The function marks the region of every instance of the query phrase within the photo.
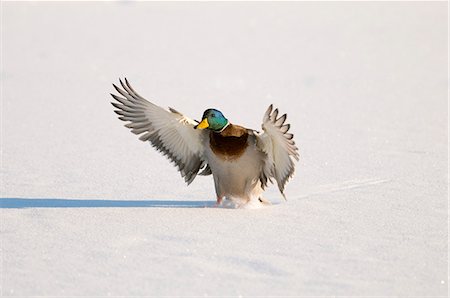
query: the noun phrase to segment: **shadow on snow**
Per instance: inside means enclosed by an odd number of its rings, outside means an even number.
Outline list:
[[[117,208],[200,208],[213,207],[216,202],[210,201],[182,201],[160,200],[145,200],[141,201],[127,200],[110,200],[88,199],[70,199],[48,198],[0,198],[0,209],[13,208],[106,208],[110,207]]]

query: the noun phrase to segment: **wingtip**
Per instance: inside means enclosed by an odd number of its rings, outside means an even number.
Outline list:
[[[120,93],[119,88],[116,84],[112,83],[114,84],[112,84],[115,90]]]
[[[123,82],[121,78],[119,78],[119,81],[122,87],[126,90],[125,84]]]
[[[122,87],[126,89],[125,87],[124,80],[126,84],[129,88],[130,85],[126,77],[123,78],[123,80],[120,76],[118,79],[118,80]],[[116,84],[112,83],[113,87],[117,90],[118,88]]]
[[[272,112],[273,108],[273,104],[270,104],[265,113],[263,117],[263,123],[267,121],[270,117],[270,115]],[[263,126],[262,127],[263,129]]]

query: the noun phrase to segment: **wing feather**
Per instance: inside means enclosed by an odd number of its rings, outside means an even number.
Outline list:
[[[277,118],[279,112],[278,109],[273,110],[273,105],[270,105],[263,118],[262,128],[264,132],[261,134],[257,135],[257,145],[260,150],[266,154],[266,156],[260,177],[260,180],[263,187],[266,187],[268,182],[272,177],[277,181],[278,187],[284,198],[285,198],[284,191],[285,186],[289,179],[293,176],[295,169],[294,159],[298,161],[299,157],[298,149],[295,145],[292,134],[288,132],[290,128],[290,124],[284,124],[288,116],[285,114]]]
[[[112,85],[121,96],[110,94],[118,102],[112,102],[112,105],[117,109],[113,111],[119,115],[119,119],[128,122],[125,126],[131,129],[131,132],[139,136],[140,141],[149,141],[153,147],[169,158],[176,166],[187,183],[190,184],[202,168],[205,170],[207,165],[203,155],[203,141],[205,137],[205,131],[194,129],[196,122],[180,113],[172,108],[168,111],[148,101],[137,93],[131,86],[125,77],[125,82],[119,80],[121,88],[114,84]]]

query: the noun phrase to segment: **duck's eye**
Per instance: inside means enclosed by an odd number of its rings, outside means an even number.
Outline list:
[[[214,114],[210,115],[213,117],[216,117],[216,115]]]

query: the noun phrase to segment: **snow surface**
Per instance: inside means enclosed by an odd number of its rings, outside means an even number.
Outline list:
[[[235,296],[300,296],[349,295],[447,296],[448,211],[447,7],[447,2],[320,2],[248,3],[234,2],[160,3],[4,2],[2,22],[2,76],[1,291],[6,296],[118,295]],[[266,194],[276,205],[258,210],[209,209],[215,199],[212,177],[199,177],[187,188],[172,164],[128,131],[111,110],[110,85],[126,75],[139,93],[163,106],[171,106],[197,120],[208,107],[218,107],[232,122],[259,130],[264,111],[271,102],[287,115],[302,155],[296,175],[286,189],[288,200],[285,204],[274,186]]]

